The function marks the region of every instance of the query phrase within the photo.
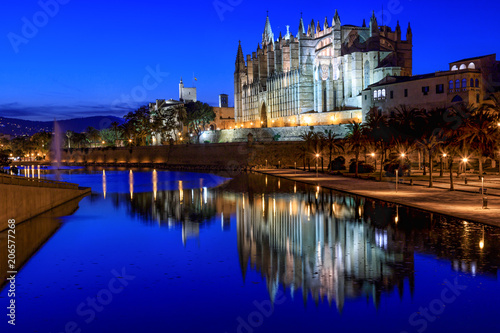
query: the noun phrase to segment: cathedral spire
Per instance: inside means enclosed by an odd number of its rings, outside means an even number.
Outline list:
[[[324,26],[324,30],[328,29],[329,27],[328,19],[329,18],[325,17],[324,25],[322,26]]]
[[[411,26],[409,21],[408,25],[407,34],[407,42],[408,40],[411,44],[412,40],[412,31]]]
[[[298,35],[299,37],[304,35],[305,33],[305,29],[303,20],[302,15],[301,13],[301,19],[300,19]]]
[[[267,44],[275,42],[274,41],[274,34],[273,34],[269,18],[269,17],[267,14],[266,20],[262,41],[263,46]]]
[[[245,66],[244,54],[243,53],[241,45],[241,41],[239,41],[238,52],[237,50],[236,67],[236,71],[238,72],[244,70]],[[181,79],[181,84],[182,82],[182,77]]]
[[[375,14],[374,10],[370,21],[370,30],[371,36],[378,34],[379,34],[379,30],[377,20]]]
[[[338,13],[338,11],[336,8],[335,13],[333,21],[335,26],[337,26],[337,24],[340,28],[341,22],[340,17]]]
[[[399,19],[397,22],[396,31],[395,29],[396,35],[396,37],[397,41],[401,41],[401,28],[399,23]]]

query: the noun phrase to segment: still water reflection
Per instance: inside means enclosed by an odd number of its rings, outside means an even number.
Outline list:
[[[59,329],[72,318],[88,331],[122,330],[132,332],[157,331],[256,332],[332,332],[416,332],[424,328],[429,332],[467,332],[480,328],[488,332],[500,328],[494,319],[495,310],[500,306],[500,300],[489,296],[499,293],[498,275],[500,234],[498,229],[306,185],[257,174],[243,174],[230,180],[213,175],[145,170],[83,170],[65,173],[64,179],[93,187],[94,195],[82,201],[80,210],[66,219],[63,226],[44,248],[59,265],[67,259],[59,251],[72,251],[71,258],[79,263],[88,280],[84,282],[79,274],[70,277],[72,284],[83,285],[86,292],[82,293],[69,286],[62,302],[71,308],[100,289],[99,285],[107,282],[104,272],[126,265],[142,281],[120,294],[120,306],[114,303],[97,315],[100,320],[88,323],[72,309],[65,318],[39,308],[51,303],[51,295],[33,299],[48,280],[43,280],[34,287],[29,286],[42,272],[30,270],[30,265],[49,268],[48,258],[34,256],[20,274],[19,279],[26,287],[22,301],[39,307],[25,306],[24,315],[52,319],[38,322],[39,326],[24,322],[25,328]],[[468,288],[434,318],[424,318],[419,312],[441,296],[443,287],[457,279]],[[92,247],[72,248],[71,244],[82,235],[88,236],[99,231],[101,243],[91,242]],[[68,275],[74,273],[75,265],[65,265]],[[265,302],[275,303],[266,313]],[[37,234],[32,233],[33,242],[37,243]],[[55,282],[64,277],[55,275]],[[139,308],[143,317],[136,317]]]

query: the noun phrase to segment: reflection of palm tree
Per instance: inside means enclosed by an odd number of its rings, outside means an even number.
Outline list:
[[[391,136],[391,129],[388,125],[388,120],[386,116],[380,113],[378,113],[376,109],[372,109],[368,114],[367,119],[365,126],[365,130],[367,134],[368,139],[372,141],[376,149],[378,149],[380,153],[380,169],[379,178],[381,182],[383,174],[384,166],[384,156],[390,142]]]

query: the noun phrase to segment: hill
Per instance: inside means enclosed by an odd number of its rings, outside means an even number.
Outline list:
[[[26,135],[30,136],[41,131],[53,132],[54,125],[54,121],[34,121],[11,118],[0,117],[0,134],[10,135],[10,136],[14,137]],[[117,121],[120,125],[124,123],[124,119],[112,116],[93,116],[95,117],[77,118],[58,121],[58,124],[63,132],[70,130],[76,132],[82,132],[90,126],[99,130],[109,128],[113,122]]]

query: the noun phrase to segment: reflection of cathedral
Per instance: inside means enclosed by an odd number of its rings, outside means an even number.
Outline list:
[[[363,201],[356,202],[353,198],[341,196],[326,196],[320,191],[316,193],[288,195],[274,194],[242,198],[238,206],[237,214],[238,226],[238,246],[243,275],[249,263],[251,268],[259,270],[266,279],[270,295],[273,300],[280,284],[289,288],[293,296],[295,290],[301,289],[305,303],[309,292],[317,303],[325,298],[330,303],[334,300],[341,312],[345,298],[352,298],[361,296],[372,297],[374,302],[378,303],[381,291],[390,291],[396,286],[402,288],[407,277],[413,284],[413,255],[400,249],[393,244],[394,236],[392,229],[378,229],[363,219]]]
[[[249,268],[261,273],[266,282],[271,299],[275,297],[280,284],[294,295],[300,292],[306,303],[310,293],[316,302],[335,302],[339,310],[343,308],[345,299],[360,297],[371,298],[377,305],[382,294],[397,289],[402,296],[406,285],[412,293],[414,286],[414,253],[425,254],[449,261],[452,269],[472,274],[485,274],[496,277],[500,256],[493,231],[485,231],[485,227],[475,224],[459,223],[431,214],[380,202],[362,199],[276,178],[253,174],[243,174],[217,188],[205,188],[201,182],[198,188],[188,188],[186,183],[178,181],[176,190],[158,191],[157,178],[152,172],[153,192],[134,192],[134,177],[130,176],[129,193],[105,194],[105,200],[111,200],[116,206],[125,205],[130,214],[141,217],[142,222],[169,228],[182,228],[183,243],[192,238],[204,237],[200,233],[204,227],[213,227],[219,223],[222,230],[229,230],[230,218],[236,218],[237,247],[242,274],[244,279]],[[103,176],[103,191],[107,189]]]

